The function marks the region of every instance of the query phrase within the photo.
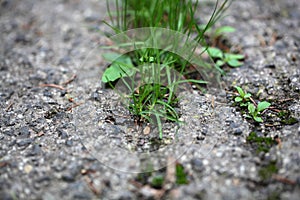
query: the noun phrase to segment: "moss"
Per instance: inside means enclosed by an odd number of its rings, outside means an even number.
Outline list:
[[[247,142],[253,145],[256,147],[256,151],[257,153],[262,152],[268,152],[271,147],[276,144],[276,142],[273,138],[269,137],[259,137],[255,132],[251,132],[247,138],[246,137]]]
[[[188,184],[187,176],[184,170],[184,167],[180,164],[176,164],[176,183],[180,185],[184,184]]]
[[[296,118],[292,117],[291,118],[291,113],[288,111],[282,111],[278,113],[278,117],[281,119],[281,123],[284,125],[292,125],[299,122],[298,121]]]
[[[296,118],[292,117],[290,117],[290,118],[282,120],[282,123],[285,125],[292,125],[298,123],[298,120]]]
[[[151,183],[151,185],[153,188],[160,189],[162,188],[164,181],[164,177],[162,175],[158,175],[154,177],[153,176]]]
[[[273,174],[278,172],[278,169],[276,165],[276,161],[272,161],[274,162],[271,162],[267,165],[261,168],[258,173],[260,178],[263,180],[263,181],[268,180],[272,177]]]
[[[281,199],[280,196],[280,192],[276,191],[273,191],[272,193],[268,195],[267,200],[280,200]]]

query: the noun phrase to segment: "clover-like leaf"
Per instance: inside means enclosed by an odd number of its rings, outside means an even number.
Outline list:
[[[242,97],[235,97],[235,102],[240,102],[244,99]]]
[[[109,82],[114,81],[122,77],[125,77],[130,76],[134,74],[134,67],[133,65],[130,57],[125,55],[122,55],[114,53],[110,53],[108,54],[104,54],[103,56],[106,60],[111,61],[112,61],[112,63],[104,72],[102,76],[102,82],[106,83]]]
[[[249,104],[248,106],[248,110],[250,114],[254,115],[255,113],[256,108],[255,108],[254,104]]]
[[[210,48],[207,48],[207,51],[211,57],[215,58],[219,58],[222,59],[223,57],[223,53],[220,49],[212,47],[208,47]]]
[[[225,63],[223,60],[219,60],[216,62],[216,66],[219,67],[223,66]]]
[[[255,117],[252,118],[257,122],[263,122],[262,118],[260,117],[255,116]]]
[[[224,54],[225,60],[239,60],[244,59],[245,56],[241,54],[234,54],[230,53],[226,53]]]
[[[257,111],[260,112],[268,108],[271,104],[269,102],[263,101],[264,102],[260,102],[257,107]]]
[[[250,98],[251,96],[251,94],[250,93],[246,93],[244,97],[245,98]]]
[[[242,88],[237,86],[235,86],[236,89],[241,97],[244,98],[245,94]]]
[[[232,60],[228,60],[227,62],[229,66],[234,67],[239,67],[243,65],[243,63],[235,59],[230,59]]]
[[[240,103],[240,106],[243,107],[247,106],[251,103],[249,102],[245,102],[247,103]]]

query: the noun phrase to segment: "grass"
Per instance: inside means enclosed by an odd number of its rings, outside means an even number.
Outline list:
[[[220,18],[229,5],[229,0],[225,0],[221,3],[217,1],[213,11],[206,25],[199,24],[197,10],[199,5],[199,1],[185,0],[119,0],[107,1],[107,6],[110,22],[104,22],[114,30],[115,34],[120,34],[132,29],[143,27],[155,27],[164,28],[185,35],[185,40],[181,37],[174,37],[166,48],[152,48],[148,46],[143,48],[139,47],[135,41],[127,43],[117,43],[118,48],[124,47],[128,45],[134,47],[131,51],[126,54],[122,54],[110,53],[103,56],[112,63],[103,74],[102,81],[109,84],[114,88],[113,81],[119,81],[127,93],[126,95],[121,94],[132,114],[141,122],[157,123],[159,130],[159,135],[162,139],[162,124],[163,120],[168,120],[174,122],[179,122],[179,115],[176,110],[177,103],[179,100],[177,94],[179,86],[184,83],[193,83],[202,84],[207,82],[202,80],[190,79],[187,78],[188,68],[198,66],[213,67],[201,59],[201,55],[207,48],[206,41],[204,35]],[[155,32],[156,28],[153,28],[150,34],[150,42],[155,44],[165,42],[168,38],[159,39]],[[196,43],[206,47],[200,51],[196,56],[196,51],[198,46],[191,43],[191,39]],[[180,53],[185,54],[186,57],[173,52],[169,49],[183,49]],[[223,62],[233,62],[239,58],[226,59],[225,53]],[[112,10],[110,2],[115,4],[116,9]]]

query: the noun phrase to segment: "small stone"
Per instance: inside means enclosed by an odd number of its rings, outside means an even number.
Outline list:
[[[24,34],[18,34],[15,38],[15,42],[18,43],[23,43],[24,44],[28,42],[29,41]]]
[[[67,139],[68,138],[68,134],[63,130],[61,129],[57,129],[58,132],[58,136],[62,139]]]
[[[75,180],[75,176],[72,175],[68,173],[69,174],[66,174],[62,175],[62,180],[66,182],[74,182]]]
[[[15,136],[14,131],[12,130],[6,130],[8,131],[4,131],[3,133],[8,136]]]
[[[27,165],[29,164],[25,165],[24,170],[25,173],[29,174],[32,170],[33,169],[32,165]]]
[[[72,59],[68,56],[64,56],[66,57],[61,58],[58,63],[58,65],[63,65],[68,64],[71,60]]]
[[[53,96],[51,92],[47,90],[46,89],[43,93],[43,94],[45,97],[49,97],[52,98]]]
[[[26,138],[28,139],[23,139],[19,140],[16,142],[19,147],[26,146],[30,145],[33,141],[33,139],[31,138]]]
[[[43,194],[42,199],[45,200],[55,200],[58,198],[54,197],[56,196],[50,193],[51,192],[47,192]]]
[[[144,199],[154,199],[156,192],[156,191],[148,186],[143,187],[140,191],[139,191],[141,195],[142,195]]]
[[[99,92],[93,92],[91,96],[92,99],[96,101],[99,101],[101,99],[98,93]]]
[[[92,199],[92,198],[89,193],[83,192],[77,192],[73,195],[73,199]]]
[[[30,135],[29,127],[21,127],[19,131],[21,133],[19,134],[25,137],[29,137]]]
[[[230,127],[234,129],[235,128],[236,128],[240,127],[240,124],[233,122],[231,122],[230,125]]]
[[[42,151],[40,145],[38,144],[34,144],[31,150],[27,155],[28,156],[35,156],[41,154]]]
[[[11,141],[8,145],[10,147],[15,145],[16,144],[16,140]]]
[[[121,191],[119,195],[119,198],[117,199],[122,200],[129,200],[133,199],[133,194],[131,192],[124,190],[126,191]]]
[[[196,171],[203,171],[204,170],[204,166],[202,160],[195,158],[196,159],[192,159],[191,163],[193,167]]]
[[[65,144],[70,147],[73,145],[73,140],[69,139],[71,140],[66,140]]]
[[[244,132],[239,128],[238,128],[234,130],[233,134],[236,135],[240,135]]]
[[[199,141],[205,140],[205,136],[201,135],[199,135],[196,137],[197,140],[201,140]]]
[[[143,131],[144,136],[145,135],[148,135],[149,134],[151,130],[149,126],[146,126]]]

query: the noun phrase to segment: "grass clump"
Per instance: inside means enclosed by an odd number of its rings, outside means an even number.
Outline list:
[[[187,75],[189,73],[187,69],[199,66],[213,67],[201,59],[201,54],[208,48],[200,49],[202,51],[196,55],[197,46],[189,44],[190,38],[198,44],[206,47],[205,34],[220,18],[229,5],[229,0],[225,0],[221,3],[217,1],[211,16],[205,25],[199,23],[196,13],[199,5],[199,1],[189,0],[119,0],[107,1],[107,6],[110,22],[104,22],[113,29],[116,34],[123,33],[131,29],[143,27],[154,27],[165,28],[186,35],[186,39],[177,41],[175,40],[163,49],[146,47],[140,48],[136,43],[128,45],[135,47],[125,54],[112,53],[104,55],[105,59],[113,63],[105,70],[102,77],[102,81],[109,84],[114,88],[113,81],[121,80],[122,84],[130,94],[123,96],[125,98],[129,109],[134,116],[141,122],[148,122],[158,124],[160,138],[162,138],[162,121],[167,120],[179,123],[179,115],[176,109],[178,99],[177,95],[179,85],[186,83],[205,84],[206,82],[200,79],[189,79]],[[187,54],[185,58],[169,50],[175,48],[179,49],[183,48]],[[232,65],[234,59],[231,55],[223,54],[222,60]],[[163,41],[156,41],[159,37],[150,34],[150,39],[152,43],[159,43]],[[120,48],[126,46],[126,43],[118,43],[116,47]],[[230,32],[227,26],[227,29],[218,31],[218,36],[223,32]],[[114,2],[116,8],[113,12],[110,2]],[[169,38],[162,38],[162,40],[166,40]],[[194,59],[188,60],[191,58],[198,58]]]

